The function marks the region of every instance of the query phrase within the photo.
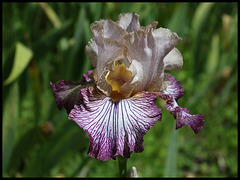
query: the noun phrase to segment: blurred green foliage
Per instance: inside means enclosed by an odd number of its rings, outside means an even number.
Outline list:
[[[144,138],[144,144],[145,150],[141,153],[132,153],[127,165],[129,170],[131,166],[136,166],[139,177],[236,177],[238,168],[237,109],[238,88],[237,79],[237,61],[238,57],[237,48],[237,40],[238,10],[237,3],[46,3],[3,3],[2,12],[2,71],[2,83],[9,77],[15,60],[17,44],[21,43],[26,48],[33,53],[30,63],[22,52],[22,63],[26,63],[22,72],[7,85],[3,85],[2,101],[3,105],[3,136],[2,169],[4,177],[118,177],[118,162],[113,160],[104,162],[90,158],[86,155],[89,143],[87,135],[73,121],[69,121],[65,110],[59,111],[55,103],[49,81],[55,82],[62,80],[80,81],[83,73],[92,68],[91,64],[84,52],[84,48],[92,36],[89,25],[93,22],[102,18],[109,18],[116,21],[120,13],[136,11],[140,16],[140,22],[143,27],[153,20],[159,21],[158,27],[166,27],[177,33],[183,39],[178,47],[184,58],[184,66],[180,72],[169,72],[175,75],[176,79],[182,82],[185,92],[184,96],[178,101],[180,106],[189,108],[191,114],[203,113],[205,117],[205,123],[203,128],[196,136],[190,128],[185,126],[176,131],[174,119],[164,107],[164,103],[158,99],[157,104],[163,108],[163,117],[162,122],[157,122]]]

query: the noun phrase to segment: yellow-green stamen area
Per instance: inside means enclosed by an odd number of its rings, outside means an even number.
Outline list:
[[[118,62],[114,62],[114,71],[109,71],[105,77],[105,78],[108,84],[110,84],[112,88],[113,93],[116,94],[116,93],[120,95],[121,93],[120,87],[125,83],[131,79],[132,77],[132,73],[128,70],[124,64],[119,64]]]

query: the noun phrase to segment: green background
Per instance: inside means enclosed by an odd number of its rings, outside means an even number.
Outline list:
[[[109,18],[116,21],[120,13],[136,11],[140,16],[141,26],[145,26],[152,21],[159,21],[158,27],[165,27],[176,33],[183,39],[177,47],[183,55],[184,63],[182,70],[177,72],[170,71],[176,79],[181,81],[185,92],[178,102],[179,106],[189,108],[191,114],[205,114],[205,125],[197,135],[187,125],[175,131],[175,120],[166,109],[163,101],[159,100],[155,103],[162,108],[163,117],[161,122],[157,122],[144,137],[144,151],[140,153],[132,153],[127,163],[128,172],[133,165],[137,168],[139,177],[236,177],[238,168],[237,109],[238,88],[237,79],[238,64],[237,41],[238,8],[236,3],[49,3],[45,4],[33,3],[2,3],[2,28],[2,108],[3,115],[2,132],[2,171],[3,177],[118,177],[118,161],[111,160],[104,162],[86,156],[89,144],[88,136],[75,122],[69,121],[65,110],[58,111],[49,82],[55,83],[60,80],[80,81],[83,73],[92,68],[91,64],[84,52],[84,48],[92,36],[90,29],[90,24],[97,20]]]

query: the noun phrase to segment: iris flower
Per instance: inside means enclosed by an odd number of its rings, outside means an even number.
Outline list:
[[[139,153],[144,150],[143,143],[143,137],[157,121],[161,121],[162,115],[162,111],[154,104],[158,96],[166,101],[166,108],[176,119],[176,129],[186,125],[193,129],[195,133],[199,132],[203,126],[205,117],[201,114],[193,115],[189,114],[189,109],[180,107],[177,103],[177,99],[183,96],[184,92],[180,81],[176,81],[173,75],[164,72],[167,70],[173,70],[178,71],[182,68],[183,62],[183,57],[179,51],[175,46],[182,40],[177,34],[165,28],[156,28],[159,22],[153,21],[145,27],[140,26],[138,13],[133,13],[124,13],[119,15],[118,21],[115,22],[110,19],[97,21],[90,25],[93,37],[86,46],[85,51],[95,69],[91,70],[84,74],[81,82],[75,82],[63,80],[54,84],[50,82],[58,108],[60,109],[64,107],[69,115],[69,120],[75,121],[88,135],[90,140],[90,144],[88,152],[88,156],[104,161],[115,158],[119,155],[129,159],[131,152]]]

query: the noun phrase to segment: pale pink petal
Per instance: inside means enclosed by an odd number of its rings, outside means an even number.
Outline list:
[[[148,86],[147,91],[153,92],[156,91],[160,91],[164,90],[168,87],[169,83],[169,77],[165,74],[167,73],[163,73],[154,78],[153,79],[151,82],[152,83]]]
[[[97,88],[103,92],[106,96],[111,96],[112,90],[112,88],[110,84],[108,84],[105,78],[105,77],[109,71],[110,70],[107,70],[103,71],[100,77],[97,82]]]
[[[154,53],[157,59],[157,60],[154,67],[150,72],[154,72],[154,76],[152,80],[152,85],[151,83],[147,90],[156,91],[160,91],[165,88],[166,88],[166,84],[168,80],[166,78],[164,75],[165,67],[169,68],[171,67],[175,67],[177,63],[174,61],[170,61],[168,57],[167,56],[167,60],[165,60],[166,66],[164,64],[164,59],[169,53],[169,52],[173,50],[172,54],[171,52],[169,56],[170,57],[174,57],[174,58],[178,57],[179,58],[174,60],[180,60],[181,55],[178,54],[178,51],[172,49],[177,45],[181,40],[180,36],[179,38],[176,33],[172,32],[168,29],[162,28],[161,28],[154,30],[152,33],[154,41],[155,49]],[[181,60],[180,63],[178,64],[181,64]],[[178,67],[181,65],[177,66]]]
[[[155,30],[158,24],[158,22],[157,21],[153,21],[150,23],[145,27],[144,26],[140,27],[141,29],[147,32],[148,31],[151,29]]]
[[[139,15],[135,12],[133,13],[124,13],[120,14],[118,19],[117,24],[124,29],[129,33],[136,30],[140,28],[139,17]]]
[[[103,71],[107,69],[103,68],[105,67],[112,62],[118,60],[123,59],[125,56],[125,47],[124,45],[120,43],[121,39],[125,36],[127,32],[116,24],[116,23],[111,20],[102,20],[94,22],[92,25],[91,23],[91,28],[94,38],[94,43],[93,41],[89,43],[89,44],[86,48],[87,54],[90,58],[94,67],[96,67],[97,78],[100,79]]]
[[[152,75],[151,69],[153,68],[155,59],[154,59],[152,50],[153,51],[152,47],[153,43],[153,39],[147,35],[150,35],[141,30],[137,30],[125,36],[125,43],[128,49],[127,53],[127,57],[130,62],[135,61],[137,61],[137,67],[134,67],[137,71],[136,75],[139,81],[138,82],[138,86],[136,87],[136,91],[141,91],[146,89],[152,80]],[[148,46],[150,43],[150,47]]]
[[[94,39],[92,38],[88,43],[86,47],[85,48],[85,52],[86,54],[89,58],[93,66],[94,67],[98,66],[97,65],[98,52],[98,48]]]
[[[116,41],[109,39],[102,39],[98,40],[98,50],[97,67],[97,76],[99,80],[103,71],[107,70],[105,67],[111,63],[115,61],[123,59],[125,57],[126,51],[125,46]]]
[[[128,33],[124,29],[117,25],[117,23],[109,19],[105,20],[96,21],[90,25],[94,38],[97,37],[102,36],[103,38],[107,38],[118,41],[122,41],[120,40]]]
[[[139,82],[137,88],[136,86],[136,91],[147,90],[161,90],[158,88],[163,87],[164,77],[164,64],[163,60],[166,55],[174,48],[181,39],[174,33],[167,29],[161,28],[155,30],[149,29],[148,31],[140,30],[135,31],[125,36],[124,41],[128,49],[127,53],[127,57],[131,63],[134,60],[138,61],[141,65],[142,69],[138,68],[137,76],[139,76]],[[152,87],[151,85],[152,82]]]
[[[172,70],[172,69],[176,72],[180,70],[182,68],[183,64],[183,58],[181,54],[177,48],[173,48],[164,58],[163,63],[164,61],[164,69],[167,70]]]

